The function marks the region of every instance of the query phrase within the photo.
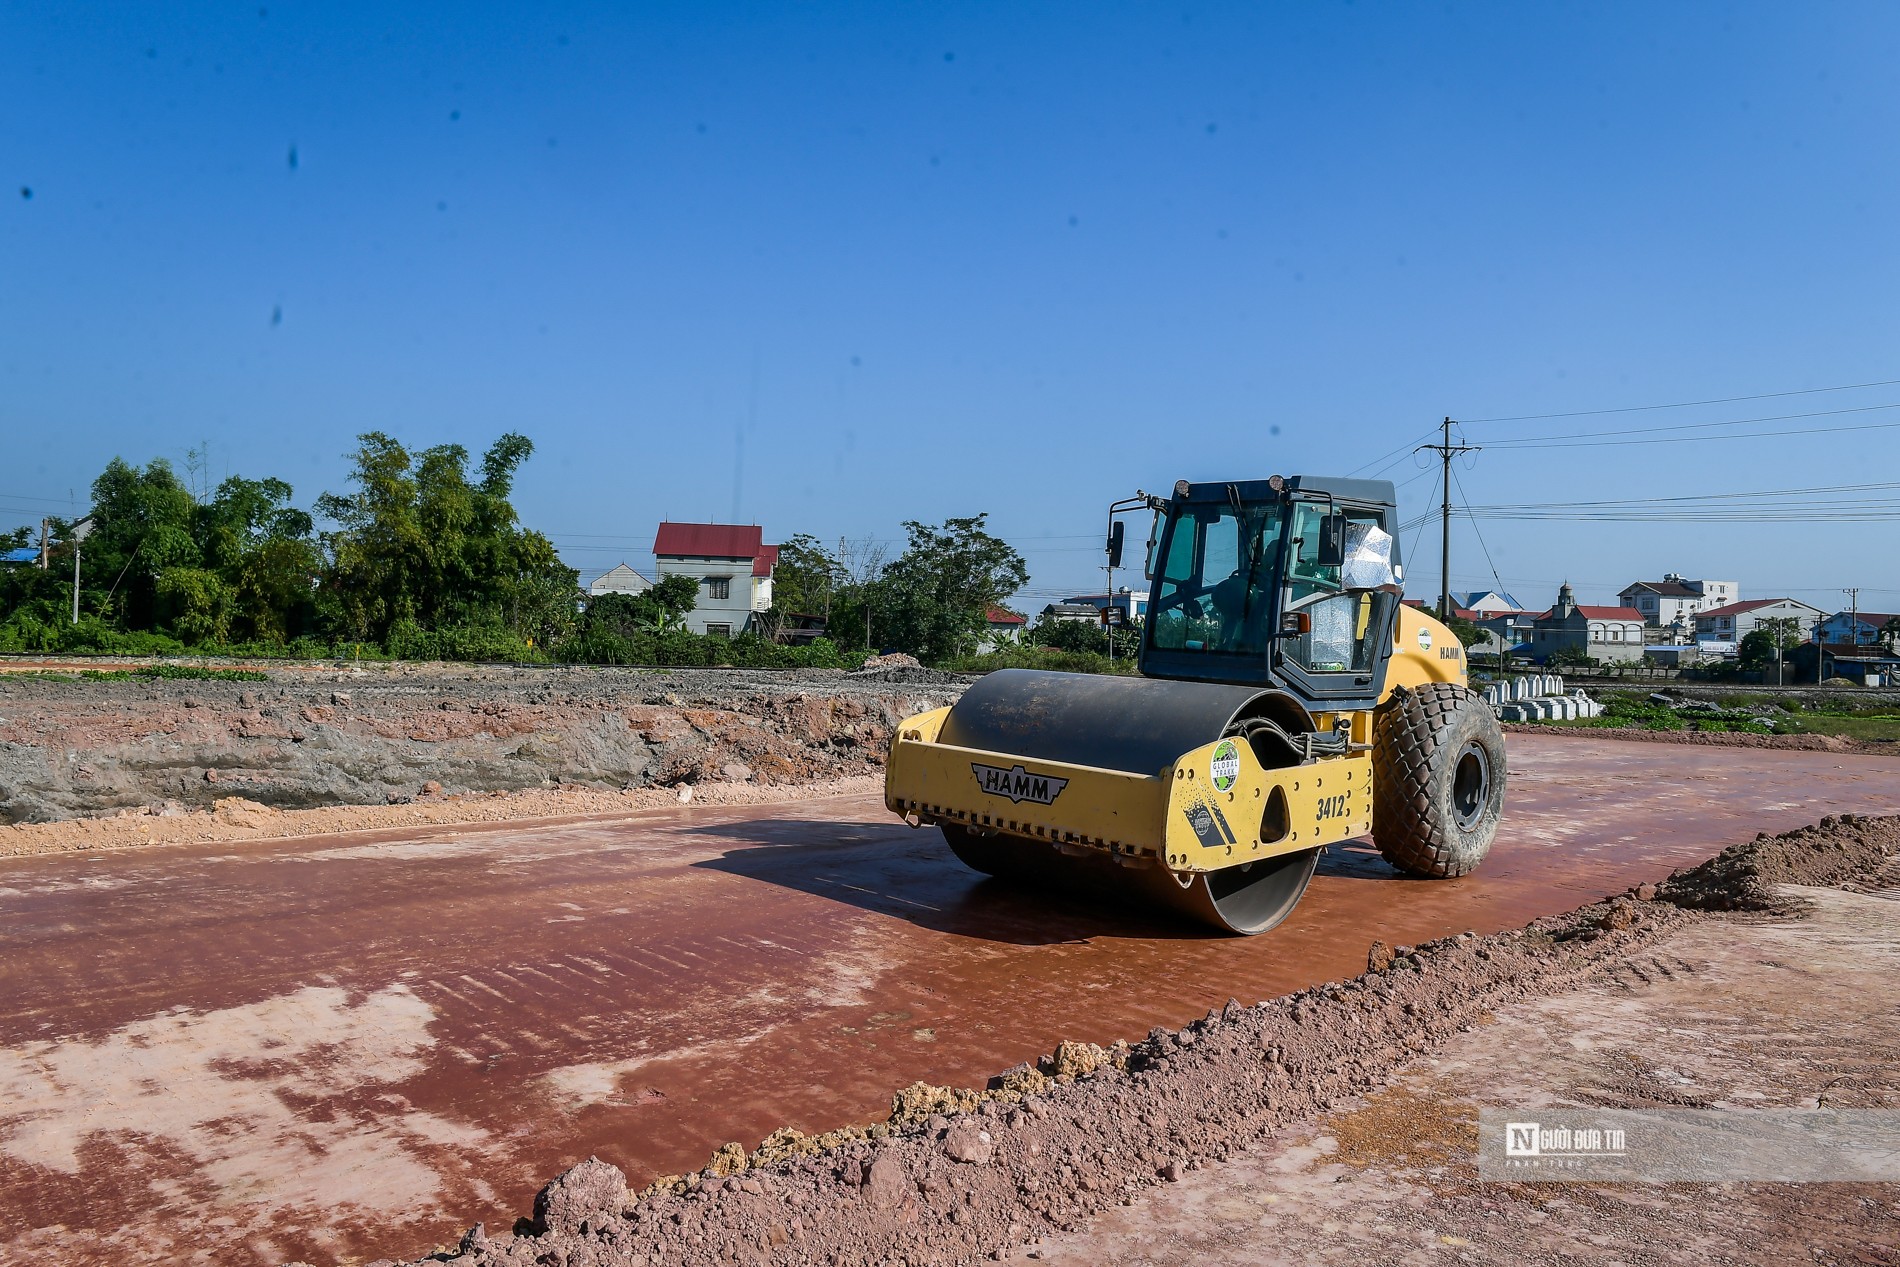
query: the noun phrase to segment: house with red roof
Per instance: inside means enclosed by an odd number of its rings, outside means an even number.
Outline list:
[[[1643,613],[1635,608],[1586,606],[1577,604],[1571,587],[1566,581],[1560,588],[1556,604],[1531,620],[1529,654],[1542,663],[1561,650],[1574,649],[1597,661],[1639,662],[1644,658]]]
[[[1674,572],[1665,574],[1661,581],[1636,581],[1619,593],[1621,605],[1639,609],[1651,628],[1674,627],[1686,636],[1697,613],[1736,602],[1739,598],[1739,588],[1735,581],[1691,579]]]
[[[1020,643],[1022,633],[1027,623],[1025,617],[1001,606],[993,606],[987,608],[986,619],[987,627],[985,650],[997,650],[1009,645]]]
[[[753,628],[758,616],[772,606],[772,579],[780,547],[763,543],[762,529],[756,525],[662,522],[657,532],[653,552],[660,577],[682,575],[694,577],[700,589],[695,608],[686,616],[686,628],[692,632],[730,637]]]

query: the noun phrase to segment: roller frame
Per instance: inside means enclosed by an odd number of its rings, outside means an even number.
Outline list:
[[[1217,739],[1185,752],[1168,767],[1142,774],[941,743],[938,738],[951,708],[941,708],[907,718],[893,742],[886,777],[886,807],[915,824],[955,824],[1066,850],[1102,853],[1128,865],[1160,864],[1182,874],[1213,872],[1252,861],[1311,850],[1371,832],[1371,762],[1363,750],[1289,767],[1263,769],[1244,740]],[[1262,817],[1275,794],[1284,800],[1286,834],[1262,840]],[[1221,754],[1236,763],[1231,787],[1217,788],[1211,763],[1224,744],[1232,750]],[[1007,773],[1009,791],[1025,793],[1022,798],[984,789],[981,767]],[[1054,793],[1046,805],[1034,797]]]

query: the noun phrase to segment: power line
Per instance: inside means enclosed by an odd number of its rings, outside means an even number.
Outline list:
[[[1645,439],[1556,441],[1530,440],[1515,443],[1497,442],[1498,447],[1517,450],[1650,445],[1742,440],[1788,436],[1807,436],[1836,433],[1900,428],[1900,421],[1833,427],[1791,429],[1726,435],[1685,436]]]
[[[1703,400],[1666,403],[1594,410],[1583,410],[1553,413],[1466,419],[1470,423],[1486,423],[1520,421],[1531,421],[1617,414],[1704,406],[1862,389],[1900,384],[1899,379],[1848,385],[1842,385]]]
[[[1655,434],[1674,431],[1711,430],[1716,428],[1873,412],[1900,408],[1900,402],[1877,405],[1720,421],[1682,424],[1668,424],[1663,426],[1497,439],[1489,443],[1499,447],[1541,447],[1552,441]]]
[[[1482,533],[1477,527],[1474,519],[1472,525],[1493,577],[1500,590],[1503,590],[1503,582],[1499,576],[1494,562],[1489,554],[1488,545],[1485,541]],[[1469,498],[1462,486],[1462,481],[1457,476],[1454,468],[1451,473],[1457,487],[1460,498],[1469,506]]]
[[[1381,472],[1397,464],[1397,460],[1416,452],[1419,444],[1432,440],[1437,428],[1433,428],[1400,446],[1365,463],[1346,474],[1345,478],[1351,478],[1377,464],[1378,470],[1365,478],[1374,478]]]

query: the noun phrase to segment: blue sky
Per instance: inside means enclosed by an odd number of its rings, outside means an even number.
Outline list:
[[[263,4],[0,4],[0,523],[61,511],[115,453],[140,462],[209,441],[214,474],[282,475],[303,503],[340,484],[354,434],[381,428],[416,446],[524,431],[537,443],[516,503],[586,573],[645,558],[658,519],[743,519],[784,535],[902,537],[900,522],[982,512],[1031,562],[1030,605],[1098,584],[1100,511],[1111,498],[1188,479],[1349,472],[1392,453],[1408,518],[1435,491],[1405,452],[1438,422],[1619,408],[1900,380],[1899,10],[1885,5],[315,5]],[[1685,496],[1900,480],[1900,384],[1680,409],[1466,425],[1477,454],[1453,491],[1480,505]],[[1740,580],[1745,596],[1791,593],[1832,609],[1857,584],[1863,608],[1900,610],[1893,522],[1485,522],[1455,526],[1454,587],[1504,584],[1540,604],[1568,577],[1588,602],[1666,570]],[[1862,429],[1714,442],[1533,448],[1500,441],[1822,412],[1825,416],[1614,439]],[[1416,592],[1437,591],[1430,528],[1409,569]]]

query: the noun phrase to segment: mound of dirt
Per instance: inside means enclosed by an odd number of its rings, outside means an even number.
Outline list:
[[[600,791],[719,784],[791,785],[879,773],[894,725],[907,715],[954,701],[964,680],[900,665],[868,676],[832,671],[653,671],[598,669],[475,669],[424,671],[404,666],[370,671],[271,670],[269,682],[0,679],[0,824],[38,823],[114,813],[206,809],[232,797],[271,810],[406,803],[445,796],[579,785]]]
[[[1682,907],[1718,910],[1779,910],[1787,908],[1787,900],[1775,891],[1782,885],[1829,887],[1869,884],[1888,858],[1900,852],[1900,817],[1873,817],[1848,814],[1823,818],[1819,823],[1775,836],[1764,833],[1752,841],[1733,846],[1700,865],[1674,873],[1658,887],[1657,897]]]
[[[850,674],[853,679],[921,685],[965,685],[970,679],[963,676],[925,667],[915,658],[903,652],[869,658],[861,667]]]
[[[1580,984],[1597,968],[1690,921],[1709,899],[1754,900],[1773,884],[1827,885],[1867,874],[1900,845],[1900,818],[1845,818],[1735,847],[1658,885],[1492,937],[1466,933],[1415,947],[1374,945],[1371,972],[1247,1008],[1235,1001],[1180,1030],[1157,1029],[1141,1042],[1109,1048],[1065,1043],[1038,1065],[1007,1071],[981,1092],[917,1084],[896,1096],[888,1122],[831,1133],[822,1143],[781,1130],[751,1156],[729,1144],[696,1174],[657,1183],[605,1218],[601,1202],[626,1191],[621,1173],[592,1160],[549,1185],[514,1235],[491,1238],[474,1228],[449,1260],[472,1267],[524,1267],[536,1263],[669,1264],[904,1262],[916,1267],[1011,1257],[1019,1247],[1243,1149],[1276,1131],[1385,1083],[1398,1067],[1513,1000],[1554,993]]]

